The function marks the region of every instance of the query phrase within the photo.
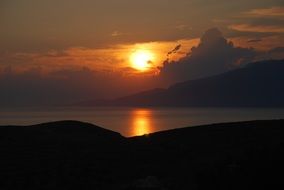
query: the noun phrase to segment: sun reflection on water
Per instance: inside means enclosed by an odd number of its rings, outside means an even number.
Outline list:
[[[144,109],[136,109],[134,110],[133,110],[131,114],[132,114],[132,123],[131,130],[132,136],[139,136],[151,133],[153,130],[151,124],[151,119],[152,113],[150,110]]]

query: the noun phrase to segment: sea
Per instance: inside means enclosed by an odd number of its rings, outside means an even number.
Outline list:
[[[151,133],[173,129],[177,128],[190,127],[208,124],[228,122],[246,121],[255,120],[284,119],[284,108],[179,108],[181,107],[173,108],[158,107],[152,108],[140,108],[104,107],[98,107],[94,108],[86,107],[60,107],[44,108],[27,107],[23,108],[18,108],[8,109],[0,108],[0,125],[22,125],[22,126],[62,120],[74,120],[91,123],[98,126],[117,132],[126,137],[145,135]]]

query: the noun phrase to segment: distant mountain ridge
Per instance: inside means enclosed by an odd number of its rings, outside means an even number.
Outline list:
[[[218,75],[195,80],[191,80],[175,84],[166,89],[155,89],[139,93],[109,101],[96,101],[85,103],[85,105],[122,106],[200,106],[207,107],[211,106],[222,107],[284,107],[284,60],[271,60],[269,61],[264,61],[251,63],[242,68],[238,69]]]
[[[183,104],[197,106],[284,106],[284,60],[280,61],[276,61],[252,63],[243,68],[232,71],[219,75],[193,81],[189,81],[177,84],[172,86],[168,89],[169,93],[172,98],[177,98],[175,103],[182,106]]]

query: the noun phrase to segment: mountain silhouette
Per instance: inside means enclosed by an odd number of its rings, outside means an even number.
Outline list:
[[[1,132],[0,136],[1,140],[8,140],[20,142],[24,146],[31,146],[30,142],[37,141],[37,145],[31,145],[40,147],[43,145],[51,147],[64,147],[66,142],[77,145],[86,143],[87,144],[91,142],[94,143],[104,143],[104,145],[121,142],[125,138],[118,133],[108,130],[89,123],[74,121],[68,120],[70,121],[64,121],[52,122],[23,127],[11,126],[0,126],[0,130]]]
[[[137,137],[125,138],[115,132],[109,131],[87,123],[72,121],[55,122],[31,126],[0,126],[0,150],[1,154],[0,161],[0,175],[1,179],[0,189],[29,189],[33,190],[40,189],[79,189],[86,190],[90,189],[107,190],[158,190],[167,189],[171,190],[190,189],[198,189],[202,190],[215,189],[223,190],[234,189],[283,189],[283,181],[284,139],[284,120],[272,120],[270,121],[253,121],[217,124],[175,129]]]
[[[175,84],[166,89],[155,89],[135,94],[109,101],[97,101],[85,103],[85,105],[99,105],[122,106],[195,106],[240,107],[284,107],[284,60],[271,60],[269,61],[264,61],[247,64],[246,66],[232,71],[217,75],[200,79],[187,81]]]

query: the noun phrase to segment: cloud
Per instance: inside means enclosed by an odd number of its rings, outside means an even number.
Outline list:
[[[111,34],[112,37],[119,37],[124,35],[126,34],[118,31],[113,31]]]
[[[175,28],[180,31],[188,31],[192,30],[192,27],[191,27],[186,24],[181,24],[183,23],[176,25]]]
[[[9,106],[16,105],[43,105],[66,104],[77,102],[83,100],[89,100],[101,98],[112,98],[126,95],[140,91],[158,87],[166,87],[170,84],[181,81],[214,75],[236,68],[240,64],[246,63],[259,57],[259,53],[249,46],[254,48],[260,46],[264,59],[283,56],[282,47],[284,37],[278,34],[268,37],[261,37],[261,43],[252,43],[258,41],[258,38],[249,38],[245,36],[241,39],[234,39],[234,44],[223,37],[222,33],[217,29],[210,29],[200,38],[166,42],[154,42],[139,44],[124,44],[102,49],[93,49],[81,47],[73,47],[63,50],[50,50],[43,52],[36,52],[2,53],[0,57],[0,106],[5,105]],[[153,72],[141,74],[127,63],[130,53],[137,49],[148,49],[156,53],[157,59],[152,64],[158,67],[159,74],[153,75]],[[273,50],[272,47],[278,47]]]
[[[263,25],[245,24],[232,24],[234,25],[230,25],[229,28],[237,31],[244,32],[248,32],[265,33],[284,33],[284,26],[272,25]]]
[[[37,51],[1,52],[0,50],[0,68],[12,64],[14,71],[26,71],[36,67],[36,68],[40,67],[45,72],[50,72],[63,69],[70,68],[74,69],[75,68],[81,69],[83,67],[87,67],[93,70],[103,71],[108,72],[112,71],[121,72],[125,72],[129,74],[137,74],[137,72],[133,72],[133,70],[125,70],[126,67],[130,67],[131,65],[129,58],[134,51],[141,49],[149,50],[155,54],[155,59],[151,64],[152,69],[153,67],[152,74],[157,71],[156,67],[162,66],[164,60],[166,59],[170,49],[178,44],[184,44],[181,46],[175,47],[179,49],[174,49],[171,55],[171,60],[177,60],[186,55],[186,51],[198,43],[198,39],[183,39],[183,40],[163,42],[154,42],[130,44],[119,44],[107,47],[98,48],[76,47],[70,47],[63,50],[51,49],[44,51]]]
[[[261,42],[263,40],[261,39],[251,39],[247,40],[248,43],[252,43]]]
[[[99,48],[95,49],[83,47],[72,47],[62,50],[50,49],[46,51],[18,52],[0,52],[0,106],[18,106],[25,105],[29,106],[40,105],[63,105],[81,101],[82,100],[89,100],[105,98],[114,98],[153,88],[158,87],[157,66],[161,66],[169,50],[177,44],[183,44],[183,47],[175,48],[176,53],[171,55],[171,60],[177,60],[186,54],[185,50],[194,46],[198,41],[198,39],[188,39],[176,41],[143,43],[131,44],[122,44],[105,48]],[[149,63],[156,70],[142,73],[132,68],[129,62],[129,56],[135,49],[148,49],[154,52],[157,57],[154,62]]]
[[[256,55],[254,59],[256,61],[276,59],[284,59],[284,49],[283,45],[284,41],[284,36],[282,35],[273,35],[271,36],[265,37],[252,39],[244,36],[240,37],[235,37],[230,39],[233,43],[239,47],[248,48],[252,48],[256,51]]]
[[[233,30],[241,32],[258,33],[284,33],[284,22],[283,24],[284,16],[284,7],[282,6],[276,6],[274,7],[265,8],[257,9],[252,9],[245,12],[241,12],[238,17],[234,17],[239,19],[239,23],[230,24],[228,27]]]
[[[253,9],[249,11],[243,13],[244,16],[249,17],[280,17],[284,18],[284,7],[279,6],[277,7],[266,8],[260,9]]]
[[[280,34],[272,34],[274,35],[262,36],[258,38],[253,37],[253,38],[246,36],[241,36],[230,38],[229,40],[233,42],[235,46],[239,47],[248,48],[252,48],[259,52],[266,52],[273,48],[283,46],[284,42],[284,35]],[[257,41],[260,40],[262,41]]]
[[[218,74],[227,71],[237,66],[235,64],[240,64],[248,62],[253,59],[256,53],[253,49],[245,48],[235,47],[232,42],[227,41],[222,35],[222,33],[218,29],[214,28],[206,31],[202,37],[198,46],[192,48],[188,55],[178,61],[165,61],[164,66],[160,68],[160,74],[163,80],[170,82],[177,81],[182,81],[190,79],[194,79],[208,76]]]
[[[171,56],[169,55],[176,53],[181,49],[182,45],[180,44],[178,45],[172,50],[167,53],[167,56]]]

